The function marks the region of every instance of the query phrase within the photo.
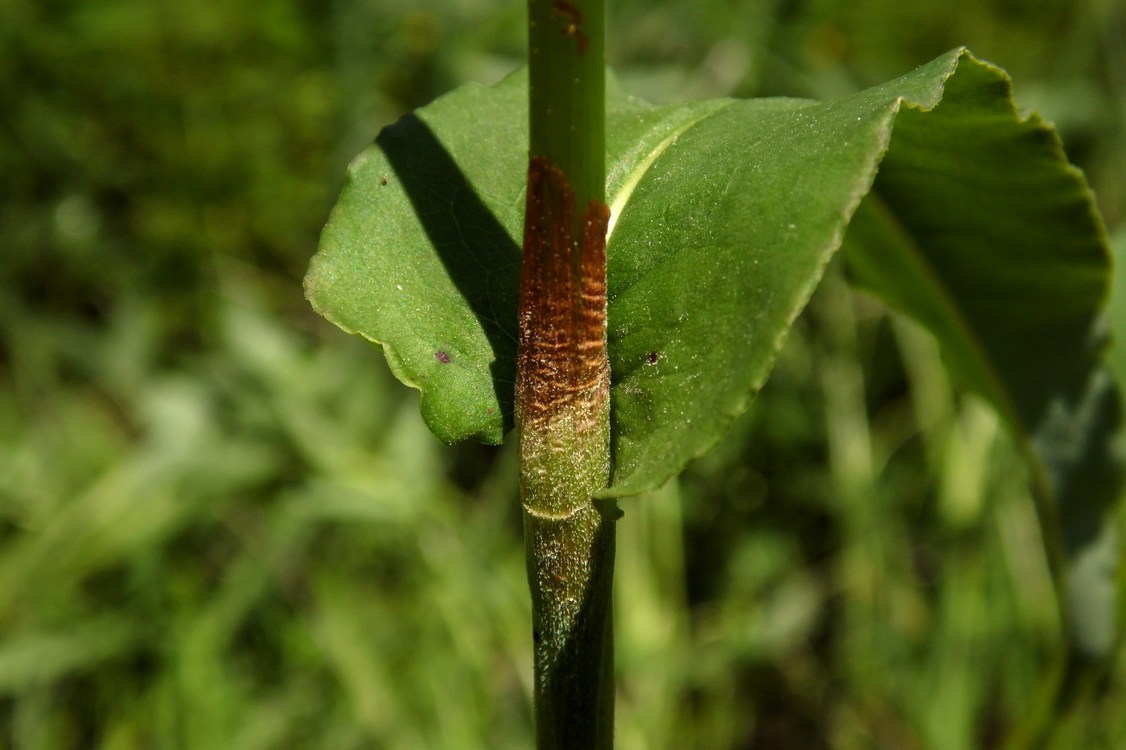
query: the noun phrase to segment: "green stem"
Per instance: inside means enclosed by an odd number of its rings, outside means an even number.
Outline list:
[[[605,105],[604,0],[529,0],[529,55],[530,155],[546,157],[564,171],[575,193],[578,207],[583,208],[592,200],[605,201]]]
[[[605,204],[603,0],[529,0],[530,154],[520,299],[516,418],[520,439],[520,470],[535,651],[535,704],[537,747],[541,750],[607,750],[612,747],[613,719],[612,590],[615,510],[604,512],[592,500],[609,480],[609,371],[606,348],[605,237],[609,213]]]

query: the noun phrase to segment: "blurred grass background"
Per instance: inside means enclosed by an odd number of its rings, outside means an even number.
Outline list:
[[[509,447],[441,446],[420,423],[415,393],[393,383],[377,349],[318,320],[303,302],[299,283],[350,158],[397,116],[468,80],[493,82],[523,58],[523,4],[467,0],[229,0],[223,4],[166,0],[0,0],[0,750],[188,748],[527,748],[530,743],[530,639],[513,455]],[[1026,709],[1058,636],[1053,596],[1021,467],[991,413],[946,380],[932,341],[847,288],[835,267],[791,337],[770,383],[724,445],[660,492],[623,502],[617,588],[620,748],[868,748],[946,750],[993,747]],[[956,0],[943,4],[865,0],[612,1],[608,53],[624,85],[654,102],[718,95],[838,96],[899,74],[961,43],[1014,74],[1018,102],[1055,120],[1074,160],[1086,170],[1119,250],[1126,248],[1126,9],[1117,0]],[[1120,659],[1108,684],[1065,725],[1065,748],[1126,748],[1126,661]]]

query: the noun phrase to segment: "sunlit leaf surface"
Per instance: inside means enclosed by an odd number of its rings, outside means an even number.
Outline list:
[[[1120,422],[1118,396],[1100,361],[1105,338],[1099,318],[1110,271],[1106,240],[1083,178],[1069,166],[1053,131],[1035,117],[1024,119],[1013,108],[1006,74],[958,49],[897,80],[849,97],[824,103],[785,99],[718,100],[654,109],[613,89],[608,100],[608,199],[613,212],[608,243],[609,343],[612,377],[614,475],[607,495],[626,495],[657,487],[718,442],[765,381],[790,326],[816,288],[826,263],[846,243],[851,271],[861,284],[922,323],[938,338],[951,370],[998,409],[1028,457],[1046,521],[1061,515],[1062,545],[1072,561],[1074,612],[1104,612],[1078,627],[1077,643],[1094,654],[1110,648],[1113,546],[1098,534],[1121,486],[1121,468],[1111,447]],[[526,156],[526,79],[518,72],[494,87],[463,87],[387,128],[355,162],[305,283],[312,305],[338,325],[381,344],[399,380],[422,391],[422,416],[440,439],[500,442],[512,425],[516,309]]]

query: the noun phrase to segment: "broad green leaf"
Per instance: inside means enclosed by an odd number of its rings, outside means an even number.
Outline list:
[[[713,101],[653,109],[614,91],[609,101],[608,196],[614,210],[609,243],[610,329],[615,415],[615,494],[628,494],[659,484],[714,443],[763,382],[790,321],[800,311],[870,185],[882,160],[895,133],[891,157],[924,159],[901,168],[917,178],[903,196],[925,204],[929,189],[947,189],[984,171],[974,149],[991,151],[984,139],[1011,136],[992,154],[995,164],[1038,158],[1065,190],[1031,197],[982,236],[992,238],[1009,222],[1021,223],[1024,233],[1041,236],[1045,226],[1069,226],[1067,211],[1086,213],[1085,254],[1039,252],[1039,286],[1010,289],[1027,309],[1045,287],[1056,289],[1056,267],[1086,266],[1068,274],[1090,290],[1100,288],[1105,253],[1097,230],[1092,234],[1088,196],[1057,151],[1036,150],[1054,137],[1042,127],[1021,125],[1011,109],[1005,75],[957,50],[898,80],[846,99],[821,104],[791,100]],[[468,85],[392,125],[356,161],[306,281],[309,297],[318,310],[342,327],[383,344],[392,368],[403,381],[423,391],[422,413],[438,437],[450,442],[472,437],[497,444],[511,425],[516,294],[526,157],[526,78],[517,73],[491,89]],[[957,227],[967,204],[989,220],[1005,209],[967,194],[946,218],[955,235],[977,230]],[[962,357],[961,366],[995,404],[1004,401],[979,357]],[[1026,322],[1035,331],[1045,315],[1065,326],[1075,321],[1061,308],[1046,305]],[[937,137],[949,147],[926,164],[927,152],[909,144]],[[997,265],[990,282],[1009,289]]]
[[[823,268],[848,234],[850,268],[859,282],[924,324],[940,341],[951,369],[1000,410],[1030,460],[1044,521],[1060,513],[1067,556],[1072,562],[1075,613],[1103,613],[1077,625],[1081,650],[1100,653],[1109,647],[1108,584],[1115,545],[1098,535],[1124,476],[1111,443],[1119,428],[1118,396],[1100,361],[1105,342],[1099,317],[1109,273],[1106,239],[1081,176],[1068,165],[1052,129],[1013,110],[1007,74],[957,49],[901,78],[846,98],[825,102],[778,99],[706,101],[654,109],[611,88],[607,104],[607,197],[613,210],[607,247],[614,467],[608,498],[653,489],[715,444],[765,381],[787,331],[819,282]],[[520,71],[491,88],[466,86],[386,128],[354,164],[306,280],[306,292],[316,309],[341,327],[380,343],[397,378],[422,392],[422,416],[440,439],[500,442],[510,428],[516,348],[516,310],[526,158],[526,77]]]
[[[608,98],[607,196],[613,212],[607,247],[614,474],[606,496],[628,495],[658,486],[716,443],[764,382],[788,330],[848,232],[851,268],[862,283],[926,325],[941,342],[951,368],[1000,410],[1030,459],[1045,521],[1059,511],[1071,561],[1089,551],[1122,479],[1111,445],[1119,423],[1117,394],[1102,368],[1099,314],[1108,277],[1107,245],[1082,177],[1068,166],[1053,132],[1036,118],[1022,119],[1014,110],[1005,73],[957,49],[899,79],[850,97],[823,103],[794,100],[717,100],[654,109],[612,88]],[[316,309],[342,327],[382,344],[395,375],[422,392],[421,411],[431,429],[445,442],[471,438],[498,444],[511,426],[517,291],[526,158],[526,78],[519,72],[491,88],[468,85],[392,125],[356,160],[307,277],[307,294]],[[1105,594],[1105,565],[1085,560],[1097,588]],[[1090,628],[1091,651],[1107,641],[1101,626]]]
[[[374,145],[359,155],[349,168],[348,180],[323,234],[305,282],[306,294],[316,310],[343,329],[382,344],[390,368],[403,383],[422,391],[421,410],[426,423],[440,439],[450,442],[471,438],[496,445],[510,426],[515,372],[515,320],[520,264],[519,236],[523,212],[523,183],[526,167],[526,81],[514,76],[493,88],[467,85],[381,131]]]
[[[654,109],[615,91],[608,102],[608,199],[614,211],[608,247],[610,350],[613,385],[615,474],[611,494],[630,494],[663,483],[693,457],[711,447],[764,381],[790,322],[801,310],[844,231],[847,218],[871,183],[897,102],[890,92],[825,105],[792,100],[712,101]],[[526,80],[520,72],[490,89],[468,85],[384,129],[374,145],[355,161],[305,282],[312,304],[334,323],[382,344],[395,375],[422,392],[422,414],[433,431],[445,442],[473,438],[497,444],[511,426],[517,284],[525,167]]]
[[[1102,359],[1109,339],[1103,313],[1111,274],[1107,240],[1085,180],[1068,164],[1055,132],[1035,115],[1021,119],[1013,108],[1007,75],[994,67],[966,59],[945,82],[942,102],[930,109],[905,108],[896,119],[891,141],[872,189],[854,217],[846,237],[847,259],[856,280],[928,328],[939,340],[949,369],[996,407],[1027,458],[1049,545],[1061,544],[1066,561],[1074,643],[1083,654],[1100,656],[1112,648],[1116,632],[1115,585],[1116,547],[1108,517],[1122,492],[1121,407],[1114,381]]]

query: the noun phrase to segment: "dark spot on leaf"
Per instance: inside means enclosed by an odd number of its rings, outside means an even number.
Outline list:
[[[656,352],[649,352],[646,357],[645,360],[647,364],[652,365],[656,364],[659,360],[659,354]]]
[[[379,183],[382,186],[386,186],[388,183],[388,179],[385,177],[381,177]]]
[[[437,350],[435,354],[436,359],[443,364],[447,364],[451,362],[451,358],[449,354],[443,350]]]

